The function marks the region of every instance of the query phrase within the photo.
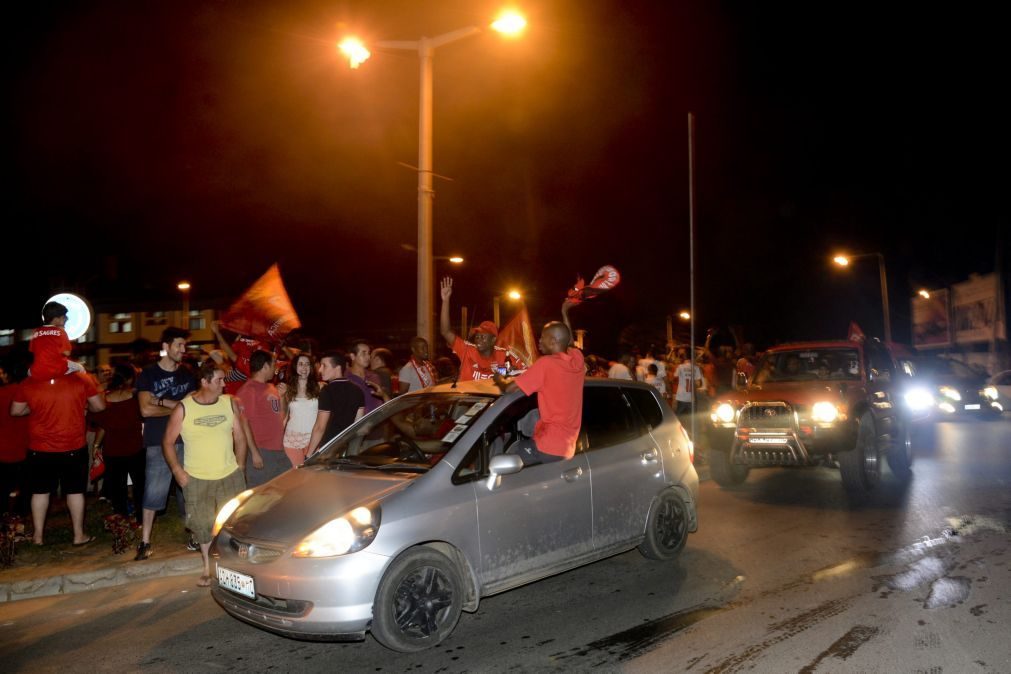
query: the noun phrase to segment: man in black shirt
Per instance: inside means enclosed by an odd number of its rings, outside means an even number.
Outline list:
[[[317,417],[312,432],[308,450],[310,455],[345,429],[364,414],[365,401],[362,392],[355,384],[344,378],[344,372],[347,362],[347,355],[339,349],[325,353],[320,359],[319,368],[320,378],[327,384],[320,392]]]

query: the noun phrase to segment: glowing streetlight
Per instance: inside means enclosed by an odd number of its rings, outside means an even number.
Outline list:
[[[930,297],[930,292],[925,289],[921,289],[918,291],[918,295],[925,299],[929,299]]]
[[[878,260],[879,275],[884,323],[885,341],[892,342],[890,320],[890,315],[887,284],[887,278],[884,258],[882,254],[878,252],[873,253],[864,253],[853,255],[838,255],[833,258],[833,262],[840,266],[845,267],[849,265],[851,260],[866,257],[876,256]]]
[[[464,258],[460,256],[452,256],[448,258],[448,261],[453,264],[461,264],[464,262]]]
[[[690,312],[686,311],[681,311],[678,315],[681,320],[685,321],[689,321],[691,318]]]
[[[177,284],[177,289],[180,290],[183,296],[183,328],[187,330],[189,329],[189,293],[191,286],[189,282],[184,280]]]
[[[522,293],[516,289],[512,289],[501,295],[497,295],[493,297],[493,320],[496,326],[500,326],[500,301],[503,296],[513,301],[519,301],[523,299]]]
[[[432,155],[433,139],[433,61],[435,48],[479,34],[486,29],[478,26],[471,26],[434,36],[405,41],[379,41],[374,44],[381,49],[414,51],[418,54],[420,66],[418,193],[417,335],[433,343],[434,296],[432,206],[434,200]],[[504,36],[514,37],[522,33],[527,21],[513,10],[499,15],[490,27]],[[340,49],[348,58],[352,68],[356,68],[369,57],[369,50],[360,42],[349,38],[341,42]]]

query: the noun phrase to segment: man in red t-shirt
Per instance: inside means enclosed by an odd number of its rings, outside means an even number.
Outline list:
[[[574,455],[581,424],[583,382],[585,377],[584,358],[580,350],[570,346],[572,341],[567,312],[570,305],[567,299],[562,311],[565,322],[551,322],[543,327],[538,347],[544,356],[536,360],[531,367],[514,379],[495,374],[494,381],[503,392],[521,391],[528,396],[536,392],[540,417],[535,426],[532,441],[522,442],[516,452],[526,465],[571,459]]]
[[[284,419],[280,395],[272,382],[275,362],[272,354],[259,349],[250,355],[251,377],[238,391],[236,398],[242,415],[250,461],[246,465],[246,484],[251,488],[267,482],[292,467],[283,448]]]
[[[27,379],[19,385],[10,408],[11,416],[28,416],[29,448],[26,462],[28,485],[32,494],[31,506],[34,529],[33,541],[40,546],[43,542],[43,532],[51,493],[60,487],[65,495],[74,531],[73,545],[85,545],[95,539],[84,534],[84,493],[87,487],[90,459],[86,438],[85,409],[96,413],[105,409],[105,402],[91,378],[82,372],[49,380]]]
[[[452,329],[450,321],[450,298],[452,294],[453,280],[447,277],[442,280],[440,287],[442,302],[440,314],[440,330],[448,345],[460,361],[459,380],[491,380],[496,371],[502,374],[513,373],[523,369],[523,364],[514,359],[507,349],[495,345],[498,334],[498,328],[492,321],[484,321],[474,330],[473,343],[464,341]]]
[[[10,512],[26,516],[28,499],[24,481],[24,465],[29,444],[27,418],[9,416],[9,410],[17,389],[15,383],[9,383],[8,372],[0,366],[0,512]],[[9,496],[15,491],[19,492],[13,508],[9,507]]]
[[[47,302],[43,308],[42,316],[44,324],[34,330],[29,346],[33,359],[29,375],[33,378],[41,380],[49,379],[73,372],[83,371],[83,367],[78,363],[69,360],[72,346],[67,333],[64,328],[67,318],[68,310],[66,306],[58,302]]]

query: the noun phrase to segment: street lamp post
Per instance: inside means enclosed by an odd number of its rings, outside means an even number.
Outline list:
[[[191,286],[189,282],[184,280],[177,284],[177,288],[181,291],[183,298],[183,329],[189,330],[189,293]]]
[[[432,158],[433,128],[433,57],[436,48],[482,33],[482,27],[472,26],[441,34],[433,38],[423,37],[417,40],[403,41],[378,41],[375,46],[386,49],[416,51],[420,62],[418,185],[418,258],[417,281],[417,334],[433,344],[434,292],[433,259],[432,205],[434,199]],[[516,35],[525,28],[526,20],[514,13],[504,13],[491,25],[495,31],[508,35]],[[361,42],[349,39],[341,43],[340,48],[349,57],[352,68],[357,68],[370,54]]]
[[[872,253],[865,253],[853,255],[838,255],[832,259],[838,265],[844,267],[848,266],[851,260],[864,257],[869,257],[873,256],[877,258],[879,269],[879,278],[881,294],[884,325],[885,341],[891,343],[892,339],[890,321],[890,313],[888,296],[887,277],[884,256],[878,252]]]
[[[516,301],[522,300],[522,294],[517,290],[511,290],[503,295],[497,295],[493,297],[493,320],[496,326],[501,327],[500,316],[500,302],[502,297],[504,296],[511,300]]]

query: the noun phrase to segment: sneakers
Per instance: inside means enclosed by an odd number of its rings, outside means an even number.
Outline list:
[[[148,559],[152,554],[151,548],[151,544],[142,542],[137,546],[137,552],[134,561],[140,561]]]
[[[188,543],[186,545],[187,550],[194,552],[199,552],[201,548],[199,544],[196,540],[193,534],[191,533]]]

